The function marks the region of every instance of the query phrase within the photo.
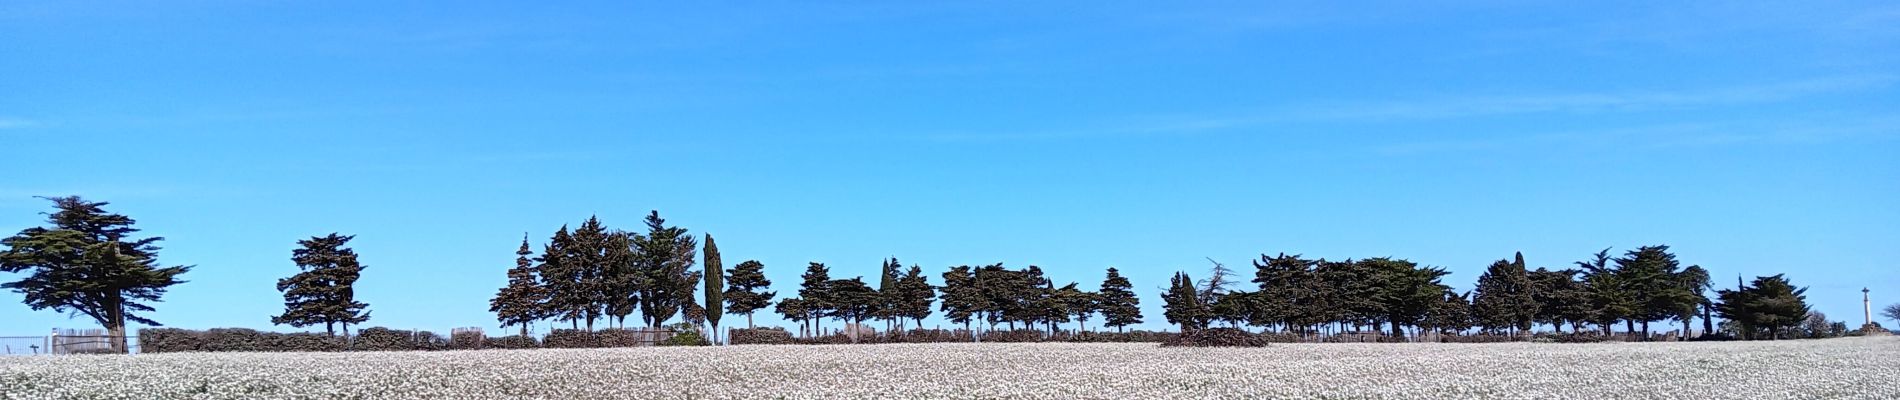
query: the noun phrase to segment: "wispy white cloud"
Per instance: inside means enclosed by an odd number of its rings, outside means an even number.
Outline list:
[[[0,130],[9,129],[17,129],[38,126],[40,122],[23,118],[3,116],[0,116]]]
[[[1375,146],[1370,150],[1384,155],[1415,155],[1445,153],[1482,152],[1529,148],[1567,148],[1576,149],[1633,148],[1650,150],[1720,146],[1769,145],[1784,146],[1822,144],[1861,140],[1888,140],[1900,138],[1900,117],[1834,116],[1799,119],[1803,122],[1742,121],[1702,122],[1649,125],[1600,129],[1542,132],[1531,132],[1449,140],[1432,140],[1428,138],[1419,141]]]
[[[1417,120],[1446,120],[1532,114],[1590,114],[1668,111],[1783,102],[1834,94],[1885,89],[1900,81],[1900,75],[1849,75],[1802,80],[1696,89],[1455,96],[1372,101],[1326,101],[1262,108],[1258,112],[1199,115],[1179,115],[1139,118],[1132,121],[1096,122],[1100,127],[1080,127],[1058,130],[1014,132],[956,132],[925,135],[932,140],[954,142],[1064,139],[1168,134],[1186,134],[1294,123],[1381,122]]]

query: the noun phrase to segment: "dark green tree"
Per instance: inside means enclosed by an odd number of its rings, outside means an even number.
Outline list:
[[[335,335],[336,324],[340,326],[347,337],[350,325],[366,322],[370,317],[366,304],[355,300],[353,286],[366,266],[359,263],[356,253],[346,245],[355,237],[333,233],[298,241],[300,248],[293,250],[292,260],[301,272],[278,281],[277,287],[285,297],[285,313],[271,318],[273,324],[287,324],[297,328],[322,323],[330,335]]]
[[[155,310],[149,303],[158,302],[170,286],[185,282],[177,278],[192,266],[161,267],[157,260],[159,236],[133,240],[128,237],[137,232],[132,218],[104,211],[105,202],[92,202],[73,197],[45,198],[53,202],[56,211],[48,214],[48,226],[28,228],[11,237],[0,239],[0,271],[15,273],[31,270],[24,278],[0,286],[23,295],[25,304],[34,310],[50,309],[86,315],[110,332],[112,350],[126,352],[126,321],[155,326],[162,325],[138,314]]]
[[[1573,333],[1579,330],[1579,326],[1588,319],[1591,311],[1589,295],[1582,282],[1578,281],[1577,277],[1582,271],[1574,269],[1554,270],[1540,268],[1529,273],[1533,287],[1532,294],[1539,306],[1535,318],[1536,322],[1550,324],[1557,330],[1561,331],[1566,324],[1571,325]]]
[[[861,325],[863,321],[876,315],[882,300],[877,291],[866,284],[861,277],[850,279],[837,279],[827,282],[825,286],[834,306],[830,317],[856,325]]]
[[[1792,335],[1791,329],[1800,325],[1811,310],[1805,299],[1806,288],[1795,287],[1782,275],[1757,277],[1750,285],[1740,285],[1736,290],[1718,290],[1718,297],[1722,301],[1715,306],[1717,315],[1741,325],[1744,338],[1751,339],[1765,337],[1773,339]]]
[[[508,283],[500,289],[492,300],[490,311],[496,314],[501,327],[520,326],[520,335],[529,335],[529,327],[533,322],[542,318],[542,309],[545,293],[529,256],[533,254],[525,234],[524,238],[517,252],[516,267],[507,270]]]
[[[1665,320],[1683,315],[1684,304],[1697,303],[1696,296],[1689,293],[1682,278],[1678,276],[1680,269],[1678,262],[1667,246],[1658,245],[1641,247],[1613,260],[1617,265],[1617,272],[1623,283],[1634,309],[1633,318],[1629,319],[1640,323],[1643,337],[1648,340],[1650,322]]]
[[[1479,325],[1492,333],[1507,332],[1515,333],[1529,330],[1540,305],[1534,298],[1532,282],[1524,266],[1517,262],[1498,259],[1478,279],[1472,300],[1472,312]],[[1520,252],[1517,258],[1521,263],[1522,258]]]
[[[1207,305],[1201,302],[1200,288],[1197,287],[1196,282],[1184,272],[1178,272],[1171,278],[1169,289],[1163,293],[1164,307],[1164,316],[1168,322],[1179,326],[1183,333],[1205,328],[1210,317],[1210,311]]]
[[[1074,318],[1078,323],[1077,332],[1087,331],[1087,322],[1090,317],[1101,309],[1100,296],[1096,293],[1079,289],[1078,284],[1072,282],[1056,290],[1055,297],[1061,308]]]
[[[767,291],[771,283],[763,273],[763,264],[755,260],[747,260],[728,270],[729,278],[728,285],[722,296],[731,312],[747,316],[748,329],[754,328],[753,313],[771,306],[772,300],[776,295],[776,291]]]
[[[577,289],[571,293],[574,297],[565,304],[569,308],[565,311],[573,318],[583,321],[588,330],[592,331],[596,320],[608,315],[612,288],[609,273],[612,263],[609,257],[610,234],[596,217],[590,216],[572,234],[570,245],[563,248],[567,251],[565,259],[575,275]]]
[[[920,266],[914,265],[909,268],[906,274],[898,279],[896,286],[900,294],[896,313],[901,317],[910,319],[918,329],[922,329],[922,320],[929,317],[932,313],[931,307],[937,296],[935,289],[928,281]]]
[[[799,323],[800,333],[800,337],[808,337],[811,330],[810,325],[813,313],[809,309],[804,299],[794,297],[794,298],[783,299],[776,304],[774,311],[782,316],[787,320]]]
[[[600,292],[605,299],[604,312],[615,326],[624,327],[626,318],[639,310],[640,288],[645,282],[638,256],[638,247],[635,234],[621,231],[612,231],[607,234],[604,255],[606,267],[604,276],[600,277],[599,284],[604,285]]]
[[[1112,267],[1107,269],[1107,274],[1097,293],[1098,307],[1104,318],[1104,327],[1115,327],[1119,331],[1123,331],[1127,325],[1143,323],[1138,296],[1133,292],[1131,282],[1120,274],[1117,269]]]
[[[880,278],[877,290],[879,298],[877,310],[873,313],[877,318],[885,321],[885,331],[894,331],[901,327],[901,324],[898,305],[901,301],[902,293],[896,288],[901,266],[896,259],[893,257],[883,261],[880,268]]]
[[[704,306],[706,317],[712,328],[714,343],[718,343],[719,327],[719,322],[724,312],[723,305],[724,269],[720,254],[712,236],[706,233],[705,238],[704,261],[702,265],[705,283]]]
[[[1610,249],[1607,248],[1596,253],[1592,259],[1575,262],[1583,272],[1582,282],[1589,301],[1590,315],[1588,319],[1599,326],[1605,335],[1611,334],[1616,321],[1624,321],[1635,313],[1638,307],[1624,276],[1611,264]]]
[[[810,262],[806,272],[801,275],[802,280],[801,287],[798,293],[801,300],[801,309],[807,312],[806,319],[813,323],[813,333],[818,335],[821,329],[820,319],[833,314],[837,305],[830,286],[833,281],[829,275],[829,270],[824,263]]]
[[[697,253],[697,241],[686,229],[667,225],[665,219],[661,218],[657,211],[653,211],[644,219],[649,232],[645,235],[636,237],[633,241],[638,251],[635,258],[640,275],[639,302],[647,326],[657,328],[674,317],[684,314],[683,319],[691,323],[693,311],[704,312],[694,299],[694,293],[699,290],[701,272],[692,269]]]
[[[590,301],[590,296],[582,280],[582,272],[578,262],[570,262],[570,248],[577,246],[567,226],[564,225],[552,235],[537,261],[546,295],[541,316],[555,320],[570,322],[570,328],[579,330],[579,322],[582,317],[581,309]]]
[[[986,308],[981,292],[976,286],[972,268],[966,265],[954,267],[942,274],[944,284],[942,288],[942,300],[939,308],[949,322],[963,324],[966,330],[970,330],[972,320],[977,318],[982,309]]]

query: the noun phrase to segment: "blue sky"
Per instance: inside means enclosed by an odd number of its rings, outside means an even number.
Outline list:
[[[329,2],[186,2],[162,3],[7,2],[0,5],[0,155],[12,168],[0,181],[0,233],[39,225],[48,203],[30,196],[75,194],[109,202],[165,241],[164,263],[198,265],[151,316],[174,327],[266,327],[282,305],[274,280],[295,272],[289,254],[297,239],[334,232],[350,233],[367,269],[357,293],[374,310],[372,325],[436,330],[496,324],[486,309],[524,232],[539,244],[555,229],[597,214],[610,226],[633,229],[650,209],[695,232],[714,234],[729,264],[756,258],[787,294],[807,261],[828,262],[835,276],[869,275],[889,255],[936,273],[957,264],[1040,265],[1059,281],[1097,285],[1106,266],[1124,269],[1141,292],[1150,328],[1163,328],[1157,293],[1173,270],[1205,271],[1208,257],[1239,267],[1266,251],[1332,258],[1394,256],[1451,269],[1450,284],[1467,289],[1487,263],[1523,250],[1532,266],[1563,267],[1600,249],[1666,244],[1725,283],[1737,276],[1788,273],[1820,311],[1858,325],[1860,287],[1871,287],[1879,304],[1900,302],[1900,208],[1900,6],[1878,2],[1672,4],[1537,2],[1443,4],[1373,3],[1018,4],[794,3],[672,5]],[[0,293],[0,336],[91,324],[49,311],[33,312]]]

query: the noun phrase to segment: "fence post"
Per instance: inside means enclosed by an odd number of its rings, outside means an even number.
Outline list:
[[[58,329],[53,327],[50,331],[47,341],[48,354],[58,354],[56,345],[58,342]]]

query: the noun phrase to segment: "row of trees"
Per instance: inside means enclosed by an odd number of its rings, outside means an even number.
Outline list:
[[[503,327],[520,326],[524,331],[535,321],[548,320],[569,322],[571,328],[592,330],[597,322],[604,321],[615,326],[625,326],[626,317],[635,315],[644,326],[657,327],[676,317],[695,325],[711,322],[715,325],[726,310],[745,315],[756,311],[762,301],[769,301],[770,292],[727,295],[717,287],[731,275],[730,285],[743,288],[759,288],[769,284],[758,270],[763,267],[755,261],[746,261],[733,271],[721,271],[720,255],[711,235],[706,236],[705,271],[695,269],[695,258],[700,252],[698,240],[685,229],[668,225],[656,210],[645,217],[646,233],[628,232],[608,229],[596,218],[590,218],[571,231],[565,225],[555,232],[538,257],[533,257],[526,237],[517,251],[516,266],[508,271],[509,281],[489,303]],[[700,291],[706,291],[704,304],[697,300]],[[710,279],[704,271],[714,272]]]
[[[1709,273],[1698,266],[1681,267],[1667,246],[1647,246],[1611,258],[1608,249],[1567,269],[1528,269],[1521,255],[1491,264],[1471,291],[1457,293],[1441,282],[1446,270],[1391,258],[1333,261],[1282,254],[1255,260],[1254,290],[1231,290],[1239,278],[1218,262],[1208,279],[1197,281],[1178,273],[1163,294],[1169,322],[1194,330],[1214,324],[1245,325],[1306,334],[1385,327],[1400,335],[1408,328],[1425,332],[1523,332],[1538,324],[1578,331],[1589,325],[1608,333],[1620,321],[1628,332],[1648,332],[1650,322],[1677,321],[1687,330],[1698,316],[1708,332],[1715,317],[1726,319],[1725,329],[1745,338],[1787,337],[1812,330],[1804,291],[1780,275],[1760,277],[1709,296]],[[957,266],[941,274],[943,286],[931,285],[919,265],[904,269],[894,258],[883,263],[875,289],[861,278],[833,279],[824,264],[809,265],[797,296],[778,301],[760,262],[746,261],[725,270],[714,240],[706,235],[704,248],[683,228],[668,225],[656,212],[648,214],[644,234],[610,230],[593,217],[571,232],[562,226],[535,257],[525,237],[507,282],[490,304],[504,328],[552,319],[590,328],[603,319],[622,326],[630,314],[649,327],[678,317],[692,324],[717,323],[723,314],[751,315],[768,308],[813,330],[824,318],[846,321],[884,320],[893,329],[940,312],[953,323],[1056,328],[1057,324],[1103,316],[1107,326],[1119,328],[1143,322],[1138,298],[1128,280],[1112,267],[1097,291],[1085,291],[1073,283],[1057,287],[1038,267]],[[193,266],[161,266],[157,259],[161,237],[135,238],[134,219],[103,210],[108,203],[59,196],[43,227],[30,227],[0,241],[0,272],[25,274],[0,286],[21,294],[28,307],[85,315],[112,332],[114,348],[124,350],[127,321],[161,326],[144,314]],[[328,331],[369,320],[368,306],[354,299],[354,284],[365,268],[347,244],[354,236],[332,234],[299,241],[291,257],[300,272],[277,282],[285,298],[285,312],[270,321],[300,327],[323,324]],[[1886,308],[1886,317],[1900,320],[1900,304]],[[696,256],[704,254],[703,269],[694,269]]]
[[[1254,262],[1256,291],[1230,290],[1234,273],[1217,262],[1207,280],[1195,281],[1185,272],[1176,273],[1164,295],[1168,321],[1186,330],[1204,328],[1216,323],[1256,326],[1304,335],[1317,332],[1356,331],[1371,327],[1389,327],[1392,336],[1404,336],[1407,327],[1423,332],[1458,333],[1473,330],[1496,334],[1515,334],[1528,331],[1538,324],[1579,332],[1590,324],[1608,335],[1619,321],[1627,332],[1640,332],[1647,338],[1651,323],[1672,320],[1682,323],[1684,333],[1690,332],[1694,318],[1703,318],[1704,332],[1714,332],[1712,313],[1742,323],[1751,338],[1759,331],[1771,335],[1801,323],[1808,310],[1801,289],[1795,289],[1780,275],[1758,278],[1755,284],[1723,291],[1720,304],[1705,296],[1710,287],[1708,271],[1699,266],[1682,267],[1667,246],[1645,246],[1613,258],[1607,249],[1574,264],[1577,268],[1528,270],[1522,254],[1490,264],[1471,291],[1457,292],[1441,282],[1447,271],[1399,259],[1381,258],[1336,261],[1305,259],[1298,255],[1263,256]]]

